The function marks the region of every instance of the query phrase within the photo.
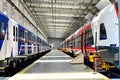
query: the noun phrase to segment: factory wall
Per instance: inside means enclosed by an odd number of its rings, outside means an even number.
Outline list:
[[[60,43],[65,39],[62,38],[48,38],[48,42],[52,47],[54,49],[58,49],[60,47]]]

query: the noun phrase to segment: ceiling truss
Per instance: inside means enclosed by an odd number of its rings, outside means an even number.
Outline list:
[[[83,25],[87,20],[86,21],[85,17],[90,11],[93,15],[94,14],[98,11],[97,10],[95,6],[98,2],[100,0],[22,0],[24,1],[26,5],[30,10],[34,17],[35,15],[36,19],[36,22],[40,24],[43,24],[39,27],[43,30],[42,31],[46,33],[48,37],[55,38],[65,38],[71,34]]]

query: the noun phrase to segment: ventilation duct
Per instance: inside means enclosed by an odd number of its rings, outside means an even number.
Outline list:
[[[107,6],[109,4],[110,4],[112,3],[108,0],[100,0],[96,6],[99,10],[101,10]]]
[[[93,19],[94,15],[92,13],[88,13],[85,17],[87,20],[91,21]]]

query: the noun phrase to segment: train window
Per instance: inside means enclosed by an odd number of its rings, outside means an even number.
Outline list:
[[[33,43],[35,39],[33,38],[35,38],[33,34],[31,34],[31,40]]]
[[[28,33],[28,40],[32,41],[31,40],[31,33]]]
[[[79,36],[78,42],[78,46],[81,46],[81,36]]]
[[[28,43],[29,38],[29,34],[26,30],[25,35],[25,42]]]
[[[20,29],[20,37],[23,38],[24,38],[24,30]]]
[[[75,38],[75,47],[78,47],[77,38]]]
[[[70,42],[70,47],[74,47],[75,45],[74,39],[73,38]]]
[[[80,46],[80,36],[78,36],[75,40],[75,46],[78,47]]]
[[[103,23],[101,24],[100,25],[100,40],[104,40],[107,39],[106,31],[105,26]]]
[[[37,37],[35,35],[35,42],[37,42]]]
[[[40,39],[38,37],[37,40],[38,44],[40,41]]]
[[[27,32],[25,30],[25,42],[27,39]]]
[[[5,30],[4,29],[5,25],[4,21],[1,21],[0,30],[0,39],[3,40],[5,35]]]
[[[92,29],[90,29],[87,31],[86,38],[87,39],[86,44],[88,46],[93,45],[93,38]]]
[[[29,41],[31,36],[29,32],[28,35],[26,36],[28,36],[27,38]]]
[[[35,41],[35,35],[34,37],[34,43]]]
[[[70,45],[70,40],[66,41],[66,47],[69,47]]]

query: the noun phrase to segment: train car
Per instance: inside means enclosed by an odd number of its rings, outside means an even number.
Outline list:
[[[44,51],[50,50],[50,46],[47,42],[42,40],[38,35],[34,34],[34,32],[28,30],[24,27],[16,22],[12,19],[11,19],[3,13],[1,11],[0,14],[0,71],[4,71],[5,68],[9,66],[14,67],[15,67],[15,62],[21,61],[23,58],[28,57],[25,55],[33,55],[41,52]],[[44,44],[46,45],[43,45]]]
[[[98,16],[97,16],[93,19],[91,25],[92,23],[92,27],[94,39],[94,42],[96,38],[96,47],[98,53],[99,51],[100,55],[104,61],[109,62],[113,64],[117,62],[118,62],[118,53],[119,49],[118,51],[119,45],[119,37],[118,39],[119,35],[118,32],[119,28],[118,21],[118,14],[117,3],[113,4],[110,4],[103,9],[103,10],[99,12]],[[117,66],[116,63],[115,65]]]
[[[94,17],[92,21],[88,23],[73,34],[76,36],[70,40],[71,42],[69,43],[74,44],[72,49],[73,49],[74,52],[79,51],[83,53],[86,58],[87,56],[90,62],[94,62],[94,57],[101,57],[101,60],[102,58],[104,64],[103,67],[104,68],[116,68],[113,66],[119,67],[117,66],[118,64],[118,56],[119,40],[118,27],[119,29],[118,20],[118,12],[117,3],[113,4],[110,4],[108,5],[98,13],[98,15]],[[66,43],[64,42],[61,44],[64,45]],[[112,63],[112,66],[108,66],[106,65],[111,65]],[[62,46],[62,47],[63,48],[65,46]]]

